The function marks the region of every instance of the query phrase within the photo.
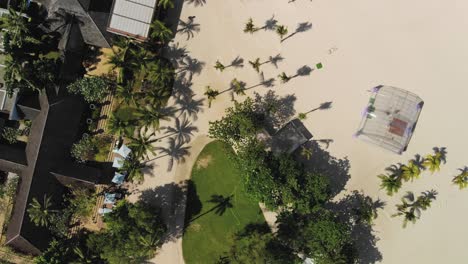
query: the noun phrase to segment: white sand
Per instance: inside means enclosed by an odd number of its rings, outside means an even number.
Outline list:
[[[327,101],[333,101],[333,108],[327,111],[317,111],[310,114],[305,123],[316,139],[334,139],[328,151],[338,157],[349,157],[351,178],[347,186],[348,190],[358,189],[375,198],[379,197],[388,203],[375,223],[376,236],[380,239],[377,245],[383,257],[383,263],[466,263],[465,247],[468,241],[468,230],[463,225],[468,222],[468,191],[460,191],[450,183],[458,168],[468,165],[466,107],[468,75],[465,69],[468,58],[467,16],[468,2],[459,0],[394,0],[390,1],[360,0],[341,1],[337,0],[298,0],[290,5],[284,0],[207,0],[203,8],[185,4],[180,18],[186,21],[188,16],[196,16],[195,21],[201,24],[201,32],[186,42],[186,36],[177,36],[175,40],[190,51],[190,56],[206,63],[204,70],[193,78],[193,91],[202,99],[206,84],[223,91],[235,77],[251,86],[259,82],[259,76],[246,61],[259,57],[263,60],[280,53],[285,59],[276,70],[272,65],[261,66],[266,78],[276,77],[282,70],[292,75],[302,65],[312,66],[321,61],[325,68],[313,72],[310,76],[296,78],[282,86],[278,81],[273,89],[279,94],[295,94],[298,99],[295,105],[297,112],[305,112]],[[380,84],[391,85],[412,91],[424,99],[425,105],[413,138],[406,153],[399,156],[360,141],[352,137],[360,122],[361,112],[369,97],[368,89]],[[405,162],[415,154],[427,155],[434,146],[445,146],[448,151],[448,162],[437,175],[424,174],[420,180],[405,184],[403,189],[393,199],[379,189],[379,181],[376,176],[392,163]],[[410,224],[405,230],[401,226],[401,219],[391,218],[399,198],[407,189],[417,193],[433,188],[440,194],[432,206],[414,226]],[[281,44],[277,35],[270,31],[260,31],[252,35],[241,32],[245,22],[250,16],[259,27],[274,14],[280,24],[287,25],[292,32],[299,22],[312,22],[312,30],[298,34]],[[204,111],[195,122],[201,135],[206,134],[209,120],[219,119],[225,108],[232,104],[228,93],[213,102],[212,108]],[[155,177],[148,177],[143,188],[153,187],[174,181],[175,174],[165,173],[165,159],[155,161],[158,166],[151,173]],[[245,67],[241,69],[227,68],[223,74],[212,68],[217,58],[226,65],[238,55],[245,59]],[[154,263],[183,263],[167,256],[181,253],[180,240],[178,246],[170,246],[154,259]],[[267,88],[259,87],[254,91],[265,92]],[[177,175],[179,181],[185,175]],[[329,55],[330,48],[336,51]],[[193,163],[195,156],[188,159]]]

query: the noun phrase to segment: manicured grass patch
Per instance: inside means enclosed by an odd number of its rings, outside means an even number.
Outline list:
[[[228,251],[233,243],[233,235],[242,229],[249,223],[264,223],[265,221],[258,204],[249,199],[246,194],[238,171],[234,166],[231,160],[228,159],[228,153],[233,150],[219,141],[215,141],[207,145],[200,154],[193,168],[191,178],[193,184],[189,190],[187,202],[186,223],[186,231],[183,238],[183,253],[186,264],[197,264],[214,263],[223,253]],[[217,205],[208,201],[212,199],[212,195],[221,195],[226,198],[232,196],[230,202],[233,207],[228,209],[221,215],[216,214],[216,210],[210,210]]]
[[[98,162],[105,162],[109,154],[111,145],[113,140],[112,136],[108,135],[103,135],[95,138],[95,144],[97,148],[98,151],[94,159]]]

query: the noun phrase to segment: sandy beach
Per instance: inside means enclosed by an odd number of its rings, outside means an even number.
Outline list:
[[[190,57],[204,63],[201,73],[193,75],[191,88],[198,99],[204,98],[203,94],[207,85],[219,90],[226,90],[234,77],[252,87],[262,80],[247,62],[258,57],[263,61],[278,54],[285,59],[277,65],[266,64],[261,67],[265,79],[274,78],[283,71],[292,76],[304,64],[314,68],[317,63],[322,62],[324,69],[314,69],[309,76],[300,76],[285,84],[276,81],[274,87],[268,88],[260,86],[247,91],[250,96],[255,92],[264,93],[271,89],[279,95],[292,95],[296,97],[295,105],[296,112],[307,112],[325,102],[332,102],[332,109],[313,111],[304,122],[315,139],[334,139],[327,150],[336,157],[349,159],[351,176],[346,186],[347,191],[362,190],[366,195],[386,201],[386,205],[375,222],[374,231],[378,239],[377,246],[382,256],[381,263],[466,263],[464,248],[468,241],[468,231],[463,228],[468,221],[468,192],[450,184],[458,169],[468,165],[466,107],[468,75],[466,64],[468,57],[467,16],[468,2],[457,0],[406,1],[402,0],[385,1],[365,0],[344,1],[340,0],[297,0],[289,5],[287,0],[207,0],[201,7],[185,2],[180,19],[186,21],[189,16],[195,16],[194,21],[200,25],[200,31],[188,40],[186,35],[178,34],[173,43],[186,48]],[[397,155],[353,138],[361,118],[361,113],[369,98],[369,89],[380,84],[399,87],[418,94],[425,102],[416,130],[407,150],[403,155]],[[447,147],[447,162],[438,173],[432,175],[426,171],[419,180],[405,184],[398,194],[390,197],[379,188],[380,181],[377,177],[387,166],[399,162],[404,163],[416,154],[425,155],[431,153],[433,147]],[[406,191],[410,190],[417,194],[430,188],[438,191],[437,199],[415,224],[402,229],[402,219],[389,217],[395,212],[395,205]],[[191,140],[191,153],[184,164],[174,166],[171,172],[166,172],[167,157],[152,161],[153,169],[148,171],[142,190],[189,178],[191,165],[201,149],[200,141]],[[311,22],[312,26],[308,31],[298,33],[281,43],[274,31],[260,30],[252,34],[243,33],[244,24],[251,17],[259,28],[272,17],[293,32],[299,23]],[[208,121],[219,119],[223,114],[225,108],[232,105],[230,94],[224,93],[214,100],[211,108],[205,108],[192,123],[199,129],[195,136],[207,134]],[[182,263],[180,240],[164,246],[154,263]],[[239,56],[244,59],[244,68],[229,67],[222,73],[212,67],[218,59],[226,65]]]

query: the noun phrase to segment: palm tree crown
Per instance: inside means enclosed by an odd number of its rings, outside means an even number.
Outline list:
[[[52,206],[51,197],[47,197],[47,195],[44,195],[42,204],[38,202],[38,200],[34,197],[29,205],[28,212],[30,218],[36,226],[42,226],[46,227],[50,224],[51,218],[56,211],[57,210],[52,210],[50,207]]]
[[[151,30],[150,37],[153,39],[157,39],[161,41],[162,43],[166,43],[173,38],[173,34],[172,30],[167,27],[164,23],[156,19],[152,22],[151,26]]]
[[[210,86],[206,86],[206,90],[204,94],[207,98],[208,99],[209,107],[211,107],[211,104],[214,99],[219,95],[219,91],[217,90],[212,89]]]

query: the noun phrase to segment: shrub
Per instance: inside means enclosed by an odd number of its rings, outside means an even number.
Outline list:
[[[93,138],[83,138],[72,146],[71,153],[72,157],[76,159],[79,162],[83,162],[83,163],[89,160],[92,160],[97,153],[98,151],[92,139]]]
[[[107,93],[109,89],[109,85],[105,79],[101,77],[86,77],[76,81],[68,86],[67,89],[70,93],[77,94],[81,94],[87,102],[91,103],[92,102],[100,102],[104,98]]]
[[[4,138],[9,144],[13,144],[17,142],[18,141],[17,138],[20,134],[20,131],[17,129],[10,127],[5,127],[2,132],[2,138]]]

